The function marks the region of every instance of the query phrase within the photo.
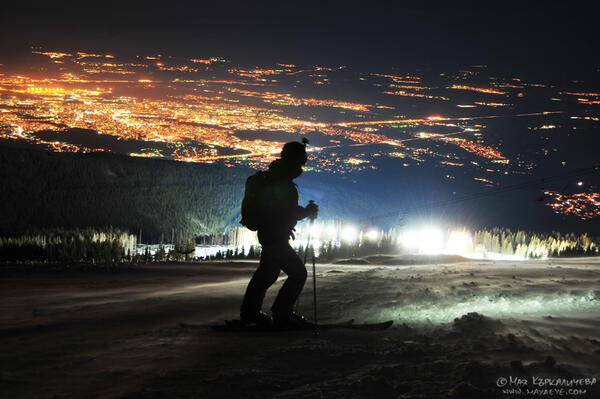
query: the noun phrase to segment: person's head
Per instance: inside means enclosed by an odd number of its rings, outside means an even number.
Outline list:
[[[306,164],[307,161],[306,144],[308,144],[308,140],[303,138],[302,142],[289,142],[285,144],[282,150],[281,155],[281,161],[288,166],[289,171],[292,178],[295,178],[301,175],[302,171],[302,167]]]
[[[307,160],[306,145],[305,143],[295,142],[289,142],[284,145],[281,154],[281,158],[286,161],[296,164],[300,166],[304,166]]]

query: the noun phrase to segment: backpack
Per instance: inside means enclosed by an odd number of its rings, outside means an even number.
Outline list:
[[[240,223],[251,231],[255,231],[259,229],[265,217],[264,209],[265,209],[263,194],[267,182],[268,172],[264,171],[258,171],[253,175],[249,176],[246,181],[244,198],[242,200],[241,213],[242,218]]]

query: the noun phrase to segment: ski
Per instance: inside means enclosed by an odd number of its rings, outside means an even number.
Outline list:
[[[393,320],[377,323],[367,323],[355,324],[354,318],[340,323],[321,324],[317,325],[311,324],[296,328],[290,328],[274,326],[265,326],[252,324],[248,325],[244,324],[239,320],[227,320],[224,324],[208,326],[204,324],[189,323],[183,322],[179,324],[185,328],[205,328],[210,327],[213,331],[230,332],[260,332],[283,331],[318,331],[340,329],[347,329],[369,331],[375,331],[384,330],[392,326]]]
[[[388,321],[377,323],[348,324],[324,324],[318,325],[317,329],[320,330],[343,329],[361,330],[368,331],[374,331],[385,330],[393,325],[393,320],[388,320]]]
[[[287,328],[275,326],[268,326],[253,324],[243,324],[239,319],[235,319],[231,320],[225,320],[224,324],[214,325],[210,325],[188,322],[184,322],[180,323],[180,326],[186,328],[205,328],[209,327],[216,331],[265,331],[263,332],[274,331],[299,330],[316,330],[315,325],[310,323],[305,326],[298,328]],[[354,318],[343,322],[330,324],[326,325],[328,329],[336,327],[341,328],[349,326],[354,323]]]

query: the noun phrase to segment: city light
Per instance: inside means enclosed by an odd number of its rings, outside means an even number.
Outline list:
[[[493,89],[483,88],[472,87],[463,85],[453,85],[449,88],[459,90],[473,91],[489,94],[493,94],[502,95],[507,93],[505,92]]]

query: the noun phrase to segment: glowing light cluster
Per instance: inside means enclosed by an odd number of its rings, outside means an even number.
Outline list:
[[[369,112],[371,106],[367,105],[346,102],[333,100],[321,100],[309,98],[297,98],[287,94],[282,94],[270,92],[264,92],[264,93],[233,88],[228,88],[230,92],[245,96],[261,98],[263,101],[277,105],[306,106],[315,106],[340,108],[363,112]]]
[[[280,74],[285,70],[263,69],[246,70],[235,68],[227,70],[229,73],[238,75],[238,76],[258,79],[266,76]],[[292,70],[286,69],[285,71],[290,71]]]
[[[481,88],[462,85],[453,85],[449,88],[457,90],[463,90],[479,92],[489,94],[494,94],[503,95],[507,93],[505,92],[493,89],[485,88]]]
[[[489,102],[475,102],[474,104],[483,106],[492,107],[505,107],[512,106],[512,104],[501,103]]]
[[[205,64],[208,65],[213,64],[217,62],[227,62],[226,60],[218,57],[210,57],[212,58],[204,59],[191,59],[188,61],[195,63]]]
[[[576,92],[559,92],[559,94],[569,95],[573,96],[584,97],[600,97],[600,93],[596,93],[590,92],[592,93]]]
[[[552,191],[546,191],[543,193],[553,199],[544,205],[551,207],[556,213],[567,215],[575,216],[582,220],[588,220],[600,216],[600,193],[580,193],[567,195]]]
[[[486,186],[490,187],[494,187],[494,186],[498,185],[498,184],[490,180],[485,178],[475,177],[474,176],[473,180],[480,181],[486,183]]]
[[[413,97],[429,99],[449,100],[449,98],[441,96],[428,95],[424,94],[408,92],[404,90],[399,90],[401,91],[384,91],[381,93],[385,94],[397,96],[408,97]]]
[[[505,160],[506,158],[497,150],[490,146],[482,145],[472,141],[460,138],[452,137],[441,137],[440,140],[453,143],[457,145],[467,151],[478,155],[484,158],[495,160]]]
[[[32,51],[33,54],[45,55],[53,59],[58,58],[70,57],[73,55],[71,54],[59,52],[48,52]]]
[[[30,87],[30,86],[22,88],[16,87],[4,87],[0,86],[0,91],[7,91],[15,93],[24,93],[45,96],[79,96],[83,97],[88,96],[98,96],[105,93],[111,93],[110,89],[106,90],[98,89],[94,90],[80,89],[67,89],[60,87]]]

